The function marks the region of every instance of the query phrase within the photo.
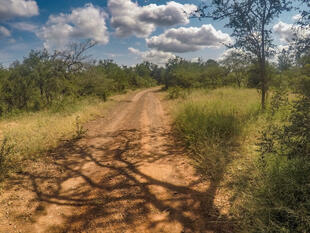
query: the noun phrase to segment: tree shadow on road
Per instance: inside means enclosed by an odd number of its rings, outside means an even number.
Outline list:
[[[141,229],[147,232],[159,232],[158,228],[165,232],[171,232],[171,228],[164,228],[168,225],[177,229],[181,226],[180,230],[175,232],[233,232],[232,224],[227,216],[221,215],[214,202],[219,181],[205,181],[202,177],[193,179],[186,185],[171,183],[164,180],[155,178],[148,173],[141,171],[140,166],[146,163],[155,163],[159,161],[177,161],[174,176],[184,176],[184,174],[177,174],[186,164],[182,159],[184,152],[173,143],[165,142],[165,152],[156,152],[145,155],[141,152],[141,141],[142,133],[137,130],[122,130],[97,136],[96,138],[86,137],[87,146],[83,142],[71,143],[66,144],[51,153],[52,159],[51,165],[53,168],[45,171],[35,169],[31,171],[23,172],[15,179],[14,184],[34,192],[36,197],[31,202],[40,203],[34,212],[32,220],[34,224],[48,213],[48,206],[55,208],[69,207],[75,209],[71,214],[61,213],[64,220],[62,225],[52,224],[46,228],[46,232],[137,232]],[[158,190],[165,190],[164,195],[156,195]],[[100,140],[100,138],[110,138],[111,140]],[[160,135],[167,138],[172,135]],[[31,185],[25,181],[30,181]]]

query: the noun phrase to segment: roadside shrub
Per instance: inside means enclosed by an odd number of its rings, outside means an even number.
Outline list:
[[[269,111],[270,116],[273,117],[278,113],[286,113],[287,115],[287,111],[285,111],[285,109],[288,110],[289,106],[289,93],[288,89],[282,87],[278,87],[280,88],[273,90],[273,93],[271,97]]]
[[[295,232],[297,233],[310,232],[310,126],[310,99],[308,95],[308,89],[304,92],[300,89],[301,96],[293,102],[291,111],[286,117],[280,119],[269,118],[269,123],[266,128],[262,133],[258,144],[259,148],[259,156],[255,164],[255,171],[250,178],[247,188],[242,191],[241,201],[234,206],[233,212],[240,222],[241,231],[248,232]],[[272,114],[277,111],[281,111],[284,109],[278,108],[278,101],[275,101],[271,107],[276,109],[270,113]]]
[[[297,233],[310,232],[310,190],[309,186],[310,174],[310,161],[298,158],[288,159],[287,157],[270,154],[269,156],[256,162],[256,170],[253,177],[248,181],[248,187],[242,190],[239,194],[241,201],[234,206],[232,211],[235,217],[238,219],[239,231],[244,232],[260,232],[281,233],[292,232]]]
[[[189,91],[177,86],[173,87],[170,87],[168,90],[168,99],[176,99],[181,98],[185,99],[188,95]]]
[[[77,140],[80,139],[86,134],[87,130],[88,129],[84,129],[84,128],[81,121],[80,116],[77,116],[75,122],[76,120],[75,125],[76,126],[75,135],[74,134],[73,139]]]
[[[13,151],[13,145],[9,142],[8,138],[5,137],[2,141],[0,145],[0,179],[2,175],[4,175],[7,169],[6,164],[6,162]]]

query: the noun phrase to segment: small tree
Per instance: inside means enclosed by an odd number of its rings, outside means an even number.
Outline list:
[[[299,59],[306,53],[310,50],[310,38],[308,34],[309,33],[303,33],[306,31],[310,29],[310,4],[309,0],[299,0],[304,6],[303,10],[300,10],[301,19],[296,23],[301,27],[296,27],[295,32],[295,37],[293,40],[293,46],[290,46],[294,48],[295,48],[296,52],[297,59]]]
[[[232,35],[235,39],[234,47],[242,50],[246,52],[250,52],[259,65],[260,80],[261,98],[261,103],[263,110],[265,107],[265,103],[268,86],[268,81],[266,75],[266,61],[273,53],[273,45],[271,35],[271,28],[270,26],[274,19],[279,16],[282,12],[291,10],[292,2],[289,0],[213,0],[211,7],[204,4],[197,10],[195,16],[202,18],[208,17],[217,20],[229,19],[225,26],[233,30]],[[208,9],[214,9],[210,12]]]
[[[77,73],[81,72],[81,71],[85,70],[85,65],[89,60],[90,56],[85,54],[87,51],[98,44],[97,42],[89,39],[82,42],[76,43],[72,43],[67,50],[59,51],[54,51],[52,58],[55,60],[61,61],[61,65],[62,65],[66,72],[65,75],[67,79],[70,79],[70,74]]]
[[[289,50],[287,50],[283,49],[280,53],[277,60],[279,61],[277,61],[278,65],[278,68],[280,71],[281,72],[289,70],[293,65],[293,59],[291,55]]]
[[[249,64],[248,63],[246,56],[240,52],[236,51],[231,51],[225,58],[221,60],[221,64],[225,67],[230,74],[234,81],[238,86],[239,88],[246,83],[247,69]]]
[[[309,9],[305,9],[301,11],[301,21],[300,19],[299,24],[303,25],[304,26],[308,26],[310,25],[310,4],[309,0],[299,0],[303,3],[306,4],[306,5]]]

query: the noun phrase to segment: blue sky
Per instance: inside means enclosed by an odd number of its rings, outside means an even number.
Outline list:
[[[183,13],[193,9],[200,1],[175,0],[174,2],[162,0],[141,0],[137,1],[125,0],[7,0],[0,0],[0,63],[6,66],[15,60],[19,60],[28,54],[31,49],[41,49],[45,47],[51,50],[64,48],[68,43],[89,38],[96,40],[100,43],[90,51],[94,59],[112,59],[123,65],[132,65],[145,60],[149,60],[159,64],[176,55],[189,59],[200,57],[204,59],[218,59],[226,48],[220,44],[229,42],[232,38],[229,37],[230,31],[223,27],[225,22],[215,22],[209,19],[190,19]],[[295,22],[293,18],[299,12],[295,10],[284,14],[274,22],[275,40],[277,44],[285,45],[291,34],[291,24]]]

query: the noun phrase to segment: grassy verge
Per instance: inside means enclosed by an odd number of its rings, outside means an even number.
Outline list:
[[[206,90],[197,90],[190,94],[186,101],[183,101],[176,106],[175,111],[175,129],[191,153],[191,156],[198,169],[213,179],[219,179],[233,156],[233,151],[238,150],[240,144],[247,134],[248,125],[257,120],[257,116],[259,112],[259,98],[256,90],[226,88],[223,88],[210,91]]]
[[[103,114],[104,110],[112,106],[116,102],[111,100],[106,102],[96,98],[85,98],[85,99],[73,102],[60,106],[53,107],[48,110],[41,111],[34,113],[23,113],[0,121],[0,136],[2,147],[0,145],[0,178],[3,178],[13,172],[22,169],[22,162],[26,159],[36,159],[41,157],[47,151],[58,146],[61,141],[71,139],[79,136],[82,132],[81,125],[87,121],[99,116]],[[126,95],[112,97],[115,99],[125,98]]]
[[[231,211],[235,218],[239,220],[238,230],[242,232],[284,232],[295,232],[297,233],[310,232],[310,190],[309,186],[310,176],[309,145],[309,126],[310,118],[309,109],[310,103],[309,99],[301,99],[297,96],[293,96],[290,101],[283,100],[283,105],[278,108],[276,114],[268,113],[266,119],[263,129],[258,140],[258,145],[259,153],[255,153],[247,162],[243,164],[241,171],[234,173],[234,178],[231,183],[235,196],[232,202],[232,206]],[[278,105],[272,104],[271,109]]]
[[[281,157],[276,155],[269,155],[263,163],[258,160],[254,161],[251,171],[249,164],[243,164],[244,168],[247,168],[247,173],[239,171],[239,174],[234,181],[234,199],[232,203],[231,212],[238,221],[238,232],[248,232],[281,233],[292,232],[301,233],[310,231],[310,191],[309,187],[310,167],[309,161],[297,158],[289,159],[285,156]]]
[[[310,162],[304,153],[291,157],[286,155],[292,148],[283,143],[287,133],[292,132],[298,135],[288,140],[299,142],[295,146],[297,152],[303,150],[308,151],[307,132],[305,128],[310,120],[310,115],[307,110],[303,112],[299,108],[295,108],[295,121],[290,120],[288,116],[292,116],[292,105],[287,103],[297,100],[295,96],[282,100],[274,92],[271,99],[271,105],[265,113],[261,114],[259,110],[259,95],[255,90],[243,89],[221,88],[213,91],[197,90],[193,91],[185,100],[171,100],[173,106],[175,130],[189,151],[189,155],[199,171],[209,177],[212,185],[216,187],[215,195],[228,195],[229,210],[226,211],[229,221],[234,222],[234,232],[264,232],[268,233],[283,232],[310,232],[310,190],[309,186],[310,174]],[[211,200],[216,205],[222,205],[216,202],[216,196]],[[285,132],[281,130],[286,124],[288,128]],[[263,154],[261,149],[269,151]],[[279,106],[280,102],[284,102],[283,106]],[[299,140],[302,134],[304,140]],[[277,130],[271,130],[275,126]]]
[[[212,206],[205,206],[209,209],[215,209],[219,211],[220,215],[214,217],[223,219],[229,224],[241,221],[240,215],[236,210],[240,210],[235,203],[241,203],[239,193],[241,187],[247,185],[249,180],[252,176],[253,167],[255,167],[255,158],[257,157],[256,144],[259,134],[259,130],[265,123],[265,118],[260,111],[260,104],[259,93],[253,89],[220,88],[215,90],[195,90],[187,96],[186,100],[182,99],[170,100],[171,111],[174,119],[174,127],[176,134],[181,139],[188,150],[188,153],[198,171],[206,176],[210,178],[210,187],[214,188],[213,193],[209,193],[211,200]]]

